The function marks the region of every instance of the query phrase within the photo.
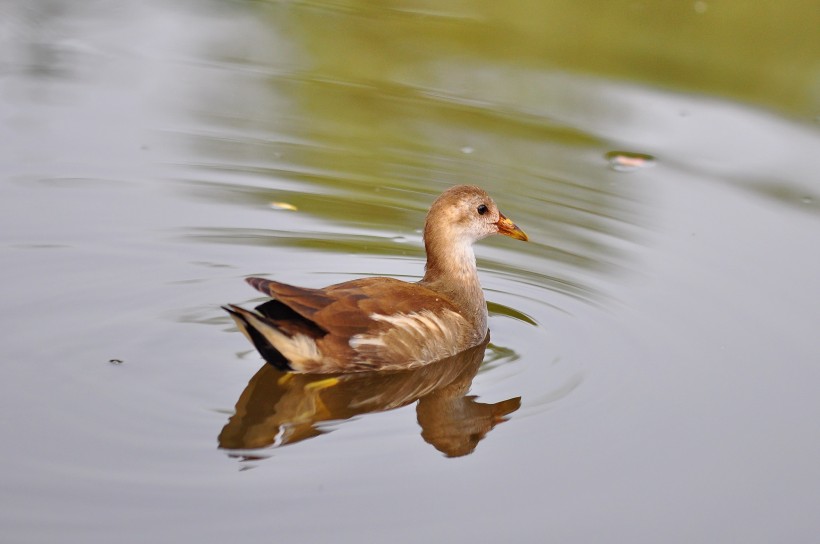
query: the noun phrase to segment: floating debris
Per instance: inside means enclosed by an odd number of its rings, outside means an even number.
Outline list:
[[[297,207],[289,203],[283,202],[277,202],[275,201],[270,203],[270,207],[273,209],[292,211],[297,211],[298,209]]]
[[[621,151],[613,151],[606,154],[605,157],[608,160],[610,169],[620,172],[630,172],[655,165],[655,158],[651,155],[636,153]]]

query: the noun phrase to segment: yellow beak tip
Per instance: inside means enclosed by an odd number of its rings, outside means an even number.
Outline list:
[[[510,220],[502,214],[501,215],[497,223],[498,229],[498,233],[522,241],[528,241],[529,239],[526,233],[522,230]]]

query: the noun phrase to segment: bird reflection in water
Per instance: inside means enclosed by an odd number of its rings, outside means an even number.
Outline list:
[[[251,450],[294,443],[323,434],[321,422],[346,420],[358,415],[389,410],[417,402],[417,418],[423,439],[450,458],[470,454],[491,429],[520,407],[520,396],[492,404],[478,402],[475,396],[467,396],[472,381],[482,363],[489,338],[489,333],[482,343],[461,353],[438,362],[407,370],[345,374],[332,376],[290,373],[278,370],[271,365],[265,365],[252,378],[236,403],[236,410],[219,435],[219,447],[231,450]],[[236,455],[244,460],[265,457],[246,451]]]

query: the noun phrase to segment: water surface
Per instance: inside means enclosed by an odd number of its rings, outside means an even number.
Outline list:
[[[820,227],[819,24],[813,4],[796,0],[768,8],[737,2],[612,2],[605,7],[564,2],[502,4],[311,2],[64,3],[44,1],[4,6],[0,35],[0,226],[3,381],[0,514],[4,537],[13,542],[201,541],[276,538],[300,541],[452,541],[807,542],[816,536],[820,481],[818,293]],[[424,265],[420,231],[426,208],[444,188],[457,183],[480,183],[532,240],[489,239],[476,250],[491,314],[491,343],[461,363],[470,373],[433,372],[323,388],[272,374],[218,306],[262,301],[241,279],[256,274],[314,287],[372,274],[417,280]]]

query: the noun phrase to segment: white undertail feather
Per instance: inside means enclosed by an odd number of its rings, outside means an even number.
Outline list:
[[[250,325],[264,336],[267,341],[288,360],[296,366],[306,362],[316,362],[321,361],[322,357],[314,340],[306,335],[302,334],[296,334],[291,337],[276,329],[258,318],[255,314],[248,312],[244,315]]]

